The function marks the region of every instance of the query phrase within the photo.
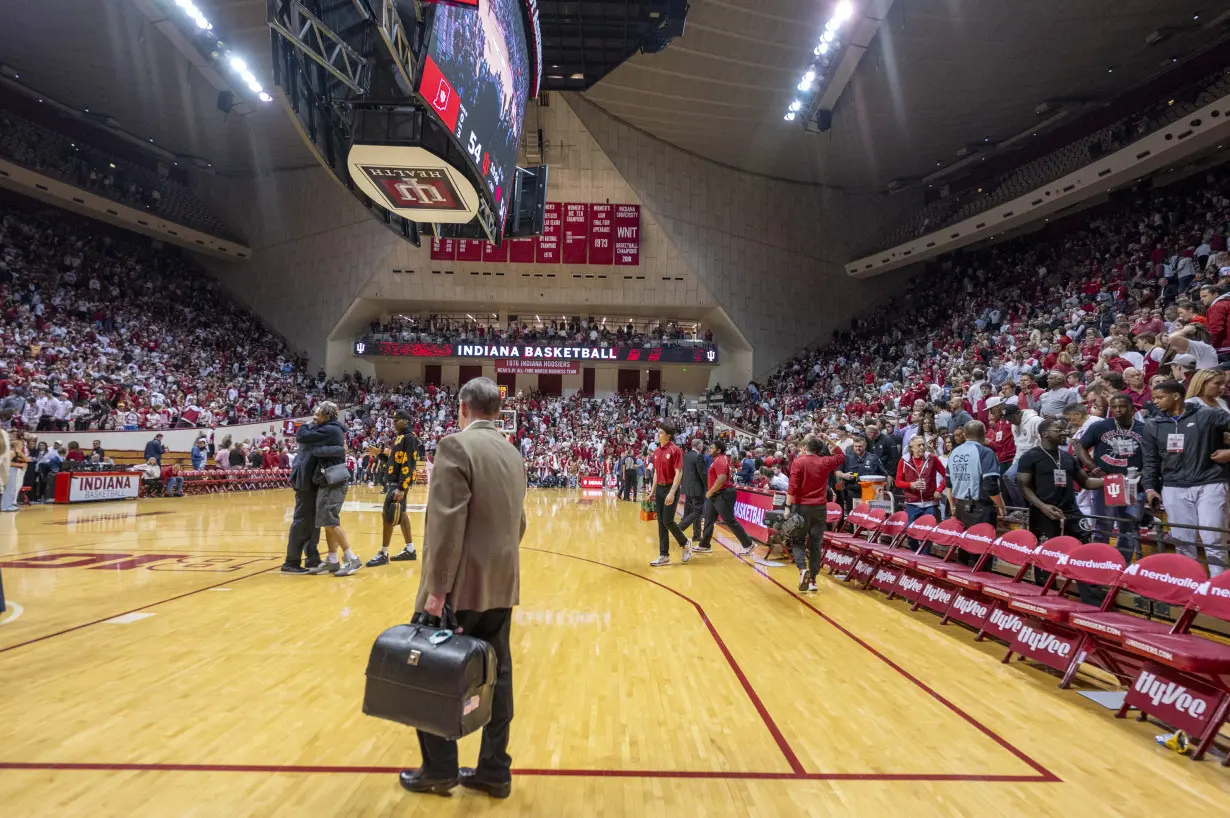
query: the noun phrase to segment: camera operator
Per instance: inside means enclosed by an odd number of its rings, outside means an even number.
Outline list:
[[[815,578],[819,570],[820,553],[827,524],[827,507],[830,477],[846,460],[846,455],[839,447],[832,453],[821,437],[809,436],[805,442],[806,452],[797,457],[791,467],[787,496],[787,507],[804,518],[806,525],[792,543],[792,550],[796,568],[800,570],[799,591],[816,590]],[[805,544],[807,548],[807,562],[804,561]]]

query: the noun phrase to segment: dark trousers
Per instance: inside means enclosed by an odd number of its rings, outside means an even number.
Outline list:
[[[298,566],[305,556],[308,567],[320,563],[318,545],[320,537],[320,528],[315,526],[316,489],[295,492],[295,504],[288,539],[286,564]]]
[[[688,544],[687,539],[675,521],[675,515],[678,498],[677,492],[672,502],[668,504],[664,501],[670,490],[670,485],[662,484],[656,484],[654,490],[655,511],[658,525],[660,556],[669,556],[669,540],[672,536],[682,549]]]
[[[734,534],[744,549],[750,549],[755,544],[734,515],[734,509],[737,493],[733,487],[718,492],[712,496],[705,507],[704,526],[701,542],[701,548],[709,548],[716,521],[719,515],[723,522]]]
[[[622,481],[620,491],[620,498],[626,500],[634,500],[638,497],[637,480],[637,474],[635,470],[624,470],[622,473]]]
[[[956,507],[956,517],[967,529],[974,525],[982,523],[996,524],[998,516],[998,509],[992,501],[956,499],[955,503]],[[962,563],[972,567],[976,562],[979,555],[962,552],[957,556]]]
[[[680,530],[685,531],[692,525],[692,539],[694,543],[701,539],[703,528],[704,512],[706,504],[706,499],[703,492],[699,492],[694,496],[690,494],[686,495],[684,501],[684,515],[679,524]]]
[[[820,564],[820,558],[824,534],[827,529],[827,505],[797,505],[796,510],[808,523],[804,532],[791,543],[792,552],[796,568],[801,569],[808,568],[812,578],[818,575]],[[804,559],[806,549],[806,563]]]
[[[493,694],[491,721],[483,729],[476,774],[483,781],[502,782],[511,781],[511,759],[507,752],[510,724],[513,717],[513,691],[510,640],[511,608],[502,608],[483,611],[456,611],[457,622],[462,632],[488,642],[494,649],[497,660],[497,674]],[[458,774],[457,742],[417,731],[422,760],[422,770],[428,778],[455,778]]]

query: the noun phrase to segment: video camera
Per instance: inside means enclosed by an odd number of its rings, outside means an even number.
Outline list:
[[[784,510],[772,510],[764,513],[764,525],[770,532],[767,541],[771,551],[774,546],[788,547],[805,532],[807,525],[806,521],[801,515]]]

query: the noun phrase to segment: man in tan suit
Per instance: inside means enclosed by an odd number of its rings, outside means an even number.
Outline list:
[[[447,601],[456,614],[460,631],[492,644],[498,663],[490,723],[484,728],[477,767],[459,769],[456,742],[418,731],[422,768],[400,773],[400,783],[409,791],[445,794],[458,784],[505,799],[511,791],[511,759],[507,752],[510,724],[513,714],[510,630],[512,607],[519,603],[519,546],[526,527],[524,507],[527,479],[523,460],[518,451],[495,426],[501,403],[498,385],[481,376],[466,383],[459,392],[459,424],[463,431],[439,440],[428,498],[422,572],[415,610],[439,617]]]

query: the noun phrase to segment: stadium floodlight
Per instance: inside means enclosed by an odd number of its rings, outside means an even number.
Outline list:
[[[838,4],[834,14],[834,19],[841,23],[849,19],[853,15],[854,9],[851,0],[842,0]]]
[[[792,121],[796,119],[796,114],[792,111],[788,112],[783,116],[786,121]]]
[[[831,43],[835,38],[835,32],[832,30],[826,30],[822,36],[822,41],[827,43]]]
[[[810,84],[816,78],[816,74],[814,70],[809,70],[805,74],[803,78],[803,82]]]
[[[796,112],[800,110],[802,106],[802,102],[796,99],[790,103],[789,111]]]
[[[240,58],[236,56],[230,56],[229,63],[232,69],[241,74],[241,75],[248,70],[245,62]]]
[[[810,90],[811,86],[810,82],[803,80],[797,86],[797,90],[805,92]]]
[[[815,56],[821,56],[828,52],[829,46],[828,42],[821,42],[814,51]]]
[[[273,98],[268,92],[262,91],[258,97],[262,102],[267,103],[271,102]]]

